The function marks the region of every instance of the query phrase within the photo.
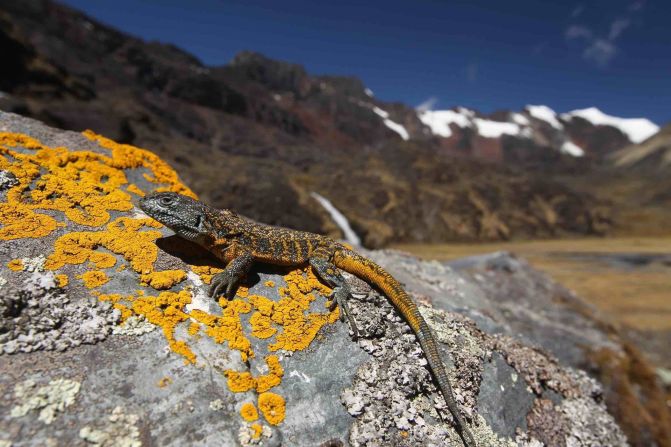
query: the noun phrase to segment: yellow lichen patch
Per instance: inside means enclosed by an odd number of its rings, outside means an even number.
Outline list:
[[[268,374],[254,378],[250,372],[240,372],[232,370],[228,370],[224,373],[227,378],[227,383],[230,390],[234,392],[246,392],[252,390],[262,393],[280,384],[284,373],[283,369],[280,364],[278,357],[274,355],[270,355],[265,358],[265,360],[269,370]]]
[[[10,171],[17,179],[19,183],[8,190],[7,202],[0,204],[0,239],[11,239],[46,236],[57,228],[58,222],[48,214],[36,213],[36,209],[60,211],[71,221],[82,225],[101,226],[110,220],[109,211],[130,211],[133,207],[130,195],[119,188],[128,182],[123,169],[144,167],[151,171],[150,181],[167,185],[167,189],[195,197],[193,193],[179,181],[176,173],[157,156],[145,150],[128,145],[120,145],[90,132],[84,134],[111,152],[111,157],[90,151],[71,151],[63,147],[48,147],[35,139],[23,134],[0,132],[0,169]],[[32,153],[22,153],[11,148],[22,146],[35,151]],[[143,193],[136,185],[129,185],[128,190],[134,193]]]
[[[263,431],[263,427],[259,424],[258,423],[254,423],[249,427],[253,430],[252,435],[251,434],[252,439],[259,439],[262,435]]]
[[[120,144],[102,136],[96,134],[90,130],[86,130],[82,134],[91,140],[96,141],[100,146],[109,150],[112,152],[112,166],[119,168],[129,168],[144,167],[149,169],[153,175],[144,175],[147,180],[153,183],[164,184],[169,184],[163,189],[186,195],[195,198],[195,194],[188,188],[180,182],[176,172],[165,162],[159,157],[150,151],[125,144]]]
[[[142,315],[151,323],[160,327],[163,331],[165,337],[173,351],[185,357],[185,362],[194,364],[196,357],[195,355],[185,342],[176,340],[174,334],[176,326],[180,323],[189,319],[189,315],[184,312],[185,306],[191,302],[191,295],[189,291],[184,290],[179,292],[161,292],[157,297],[149,296],[142,296],[135,298],[129,298],[132,302],[132,310],[137,314]]]
[[[65,274],[57,274],[55,276],[57,283],[58,287],[62,288],[68,285],[69,281],[69,277]]]
[[[172,384],[173,380],[169,377],[168,378],[167,376],[162,378],[157,382],[157,386],[161,388],[164,388]]]
[[[95,270],[86,272],[79,276],[77,276],[83,280],[85,287],[90,288],[88,289],[99,287],[103,285],[109,281],[109,277],[103,271]]]
[[[271,392],[266,392],[259,395],[258,404],[260,410],[266,420],[273,425],[277,425],[283,421],[285,417],[285,401],[283,397]]]
[[[169,289],[175,285],[185,280],[187,276],[183,270],[167,270],[163,271],[155,272],[141,275],[140,280],[142,284],[150,286],[155,289],[160,290],[164,290]]]
[[[266,316],[259,312],[254,312],[250,318],[250,324],[252,328],[251,335],[257,338],[262,339],[266,339],[272,337],[277,332],[276,328],[272,327],[272,321],[270,317]]]
[[[187,333],[192,336],[194,336],[199,332],[200,328],[200,324],[193,322],[189,325],[189,327]]]
[[[141,197],[143,197],[146,195],[137,185],[133,184],[129,184],[127,188],[128,191]]]
[[[255,389],[256,381],[250,372],[239,372],[231,370],[228,370],[224,373],[227,378],[227,384],[230,390],[235,393],[251,391],[249,390]]]
[[[246,402],[248,403],[243,404],[241,408],[240,413],[244,420],[251,422],[258,420],[258,412],[254,404],[250,402]]]
[[[119,303],[116,303],[112,306],[116,309],[119,310],[121,314],[120,319],[120,324],[121,324],[125,323],[127,319],[134,315],[134,313],[128,307],[123,304]]]
[[[256,388],[257,392],[261,393],[265,392],[281,383],[281,378],[283,377],[284,371],[281,365],[280,365],[278,357],[274,355],[269,355],[265,359],[269,369],[269,373],[256,379]]]
[[[275,304],[271,319],[275,323],[282,326],[282,330],[276,337],[276,341],[268,347],[272,352],[281,349],[293,351],[307,348],[319,331],[325,324],[337,321],[339,313],[337,308],[329,313],[306,313],[309,309],[310,303],[316,299],[310,292],[314,291],[324,294],[330,293],[331,289],[320,282],[309,267],[302,269],[297,269],[284,276],[287,286],[279,289],[281,300]]]
[[[24,269],[23,261],[20,259],[15,259],[11,261],[7,264],[8,268],[13,271],[23,271]]]
[[[213,276],[217,273],[223,271],[223,269],[206,265],[201,265],[195,266],[191,266],[193,272],[199,275],[202,281],[206,284],[210,284]]]
[[[237,299],[230,301],[223,299],[219,301],[223,308],[221,316],[212,315],[197,309],[195,309],[190,313],[190,317],[205,325],[204,332],[216,342],[221,343],[227,342],[230,349],[236,350],[240,352],[243,360],[254,355],[250,341],[244,336],[240,319],[240,313],[249,313],[251,310],[251,304]]]
[[[129,262],[132,269],[139,273],[147,273],[153,271],[153,266],[158,254],[158,246],[153,242],[161,236],[161,232],[155,230],[145,231],[138,231],[143,227],[157,228],[161,225],[152,219],[135,219],[127,217],[120,217],[109,224],[106,231],[74,232],[63,235],[56,240],[54,252],[46,259],[45,268],[52,270],[58,269],[67,264],[80,264],[89,261],[97,268],[110,268],[116,264],[116,257],[108,252],[97,251],[98,248],[103,247],[112,252],[121,255]]]
[[[23,238],[40,238],[46,236],[56,229],[58,225],[56,220],[50,216],[33,212],[30,208],[22,204],[18,204],[0,203],[0,224],[3,226],[0,229],[0,240],[9,240]]]
[[[264,284],[266,287],[273,288],[275,287],[275,283],[273,281],[269,280],[267,281],[265,281]]]

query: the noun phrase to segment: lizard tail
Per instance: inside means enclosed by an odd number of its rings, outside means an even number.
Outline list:
[[[334,265],[378,287],[394,305],[402,315],[415,333],[427,359],[431,371],[438,384],[450,412],[455,420],[458,431],[466,447],[477,447],[475,440],[466,425],[457,404],[445,369],[441,359],[436,341],[427,323],[420,313],[418,307],[395,278],[374,262],[351,250],[343,248],[335,251],[333,258]]]

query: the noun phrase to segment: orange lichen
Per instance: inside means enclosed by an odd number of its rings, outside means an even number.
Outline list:
[[[254,356],[250,341],[244,336],[240,319],[240,313],[248,313],[252,310],[249,303],[237,299],[230,301],[223,299],[219,301],[223,309],[221,316],[212,315],[197,309],[194,309],[189,316],[207,327],[203,331],[216,342],[221,343],[227,342],[230,349],[238,350],[241,354],[243,360]]]
[[[187,276],[185,271],[181,270],[167,270],[163,271],[155,272],[141,275],[140,281],[143,285],[147,285],[158,290],[164,290],[172,288],[175,285],[185,280]]]
[[[143,315],[149,322],[158,326],[162,329],[165,337],[173,351],[185,357],[185,363],[195,363],[196,356],[184,341],[177,341],[174,334],[176,326],[180,323],[189,319],[189,315],[184,312],[185,306],[191,302],[191,295],[189,291],[184,290],[179,292],[161,292],[157,297],[149,296],[141,296],[134,298],[129,298],[132,302],[132,310],[137,314]]]
[[[85,137],[97,142],[100,146],[109,150],[112,152],[111,166],[122,169],[129,168],[145,167],[151,171],[152,175],[146,174],[144,176],[146,180],[153,183],[170,185],[165,188],[158,188],[183,194],[195,198],[195,194],[188,188],[181,183],[175,171],[165,162],[159,157],[150,151],[125,144],[121,144],[97,134],[90,130],[82,132]]]
[[[243,419],[249,422],[255,421],[259,418],[258,412],[254,404],[250,402],[246,402],[248,403],[243,404],[240,410],[241,415]]]
[[[58,225],[56,220],[50,216],[33,212],[29,207],[21,204],[16,204],[0,203],[0,224],[2,224],[2,228],[0,228],[0,240],[9,240],[23,238],[40,238],[46,236],[56,229]]]
[[[200,328],[200,324],[193,322],[191,323],[190,323],[187,333],[192,336],[194,336],[199,332]]]
[[[126,306],[120,303],[116,303],[112,306],[116,309],[119,310],[121,314],[120,319],[120,323],[125,323],[127,319],[134,315],[134,314],[131,309],[130,309]]]
[[[257,392],[261,393],[265,392],[281,383],[281,378],[283,377],[284,371],[281,365],[280,365],[278,357],[274,355],[269,355],[265,359],[269,369],[269,373],[256,379],[256,388]]]
[[[206,284],[210,284],[213,276],[217,273],[223,271],[223,269],[207,265],[193,265],[191,267],[194,273],[198,274],[203,282]]]
[[[141,197],[143,197],[146,195],[137,185],[133,184],[129,184],[127,187],[127,189],[128,191]]]
[[[69,282],[69,277],[65,274],[57,274],[55,276],[57,283],[58,287],[62,288],[67,286]]]
[[[15,259],[11,261],[7,264],[8,268],[13,271],[23,271],[24,269],[24,265],[22,260],[20,259]]]
[[[297,269],[284,276],[287,286],[279,289],[281,300],[275,304],[271,320],[277,324],[283,326],[282,332],[277,335],[275,342],[268,347],[272,352],[281,349],[293,351],[307,348],[319,331],[325,324],[337,321],[339,313],[337,308],[328,313],[309,313],[305,316],[305,312],[309,310],[310,303],[316,299],[310,292],[316,291],[323,294],[330,293],[331,289],[320,282],[309,267],[303,269]]]
[[[157,386],[161,388],[164,388],[172,384],[173,380],[169,377],[168,378],[167,376],[162,378],[158,381]]]
[[[273,288],[275,287],[275,283],[273,281],[269,280],[268,280],[264,282],[264,284],[266,287]]]
[[[102,286],[110,280],[108,276],[103,271],[97,270],[92,271],[88,271],[77,277],[83,280],[85,287],[90,289]]]
[[[258,404],[260,410],[266,420],[273,425],[277,425],[283,421],[285,417],[285,401],[283,397],[271,392],[266,392],[259,395]]]
[[[262,426],[258,423],[254,423],[249,427],[253,430],[251,437],[253,439],[258,439],[262,436],[263,430]]]
[[[255,388],[256,381],[250,372],[239,372],[231,370],[228,370],[223,373],[227,378],[227,384],[229,389],[234,393],[245,392],[249,391]]]
[[[268,374],[263,375],[256,378],[249,372],[240,372],[232,370],[227,370],[224,373],[227,378],[227,383],[230,390],[234,392],[246,392],[254,389],[258,392],[262,393],[281,383],[281,378],[283,377],[284,371],[279,362],[278,356],[271,355],[264,358],[269,370]]]
[[[45,268],[52,270],[58,269],[67,264],[80,264],[89,261],[97,268],[112,268],[117,262],[115,255],[96,250],[103,247],[115,254],[121,255],[129,262],[132,269],[139,273],[147,273],[153,271],[153,266],[158,254],[158,246],[153,242],[161,236],[161,232],[155,230],[147,231],[138,231],[143,227],[159,228],[160,224],[152,219],[135,219],[127,217],[119,217],[109,224],[106,231],[78,232],[72,232],[59,237],[55,243],[55,251],[46,259]]]

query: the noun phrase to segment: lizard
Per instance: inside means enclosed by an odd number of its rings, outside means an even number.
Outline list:
[[[332,288],[331,311],[338,305],[342,321],[346,318],[355,338],[360,334],[346,300],[351,296],[350,287],[338,269],[344,270],[379,288],[397,309],[414,332],[425,355],[432,374],[454,419],[458,433],[466,447],[477,447],[476,443],[459,410],[444,366],[439,355],[438,345],[432,332],[415,303],[395,278],[375,263],[346,246],[330,238],[317,234],[263,224],[239,215],[230,210],[213,208],[197,200],[172,192],[155,192],[140,199],[139,206],[144,213],[170,229],[178,236],[199,245],[227,265],[223,271],[213,276],[208,294],[215,298],[222,295],[231,300],[234,296],[238,285],[256,262],[282,266],[297,266],[309,264],[318,277]]]

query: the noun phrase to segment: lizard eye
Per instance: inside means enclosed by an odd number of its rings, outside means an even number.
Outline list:
[[[172,197],[164,196],[159,199],[161,205],[168,206],[172,204],[173,202],[173,201]]]

